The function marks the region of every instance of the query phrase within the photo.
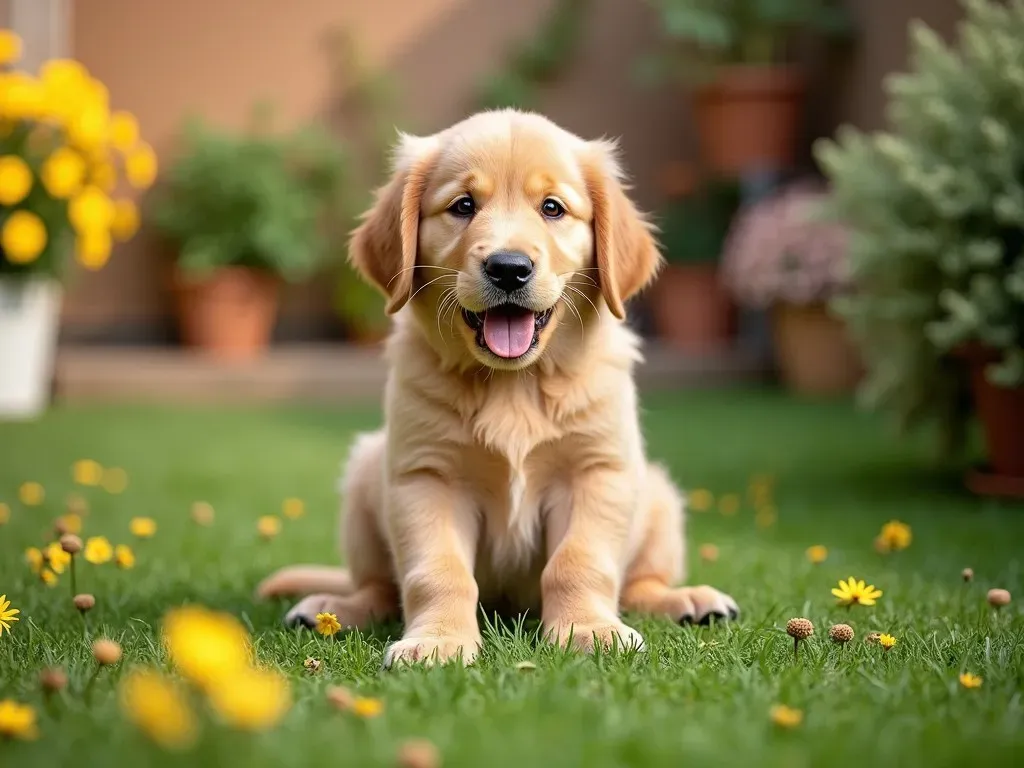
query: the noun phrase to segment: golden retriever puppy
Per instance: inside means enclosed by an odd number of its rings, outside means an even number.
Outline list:
[[[383,292],[395,323],[385,349],[390,370],[384,395],[385,428],[355,440],[341,484],[346,508],[341,539],[349,570],[297,565],[270,576],[258,588],[259,595],[305,594],[285,620],[312,625],[318,612],[334,612],[343,626],[354,627],[402,615],[405,635],[387,648],[385,662],[473,660],[482,643],[477,614],[481,603],[539,612],[545,636],[589,651],[597,644],[642,647],[642,637],[620,619],[620,610],[662,615],[681,623],[738,615],[734,599],[708,586],[679,586],[684,574],[683,500],[665,470],[647,460],[639,423],[632,366],[639,360],[638,339],[624,324],[625,302],[653,279],[661,261],[651,228],[627,196],[613,143],[583,140],[536,114],[505,110],[483,112],[428,137],[401,136],[391,178],[353,235],[349,257],[359,272]]]

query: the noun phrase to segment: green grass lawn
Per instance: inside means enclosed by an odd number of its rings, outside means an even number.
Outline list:
[[[57,409],[38,424],[0,425],[0,499],[11,506],[10,521],[0,529],[0,589],[22,613],[11,634],[0,637],[0,697],[33,704],[40,712],[37,742],[0,742],[0,766],[215,765],[394,765],[400,743],[423,736],[438,746],[446,766],[810,765],[1010,765],[1024,756],[1024,620],[1021,609],[1024,508],[967,496],[956,476],[933,469],[924,442],[897,440],[882,423],[843,404],[800,404],[770,392],[731,391],[647,398],[645,418],[651,456],[666,461],[684,486],[745,495],[738,514],[690,513],[691,581],[716,585],[736,598],[745,612],[735,625],[694,628],[631,617],[648,642],[648,653],[580,657],[534,642],[534,623],[511,620],[486,632],[485,649],[476,667],[379,671],[384,644],[401,633],[399,626],[329,639],[280,626],[287,603],[256,603],[251,592],[261,576],[290,561],[335,562],[337,467],[354,432],[377,424],[376,410],[87,408]],[[165,664],[157,640],[164,610],[188,600],[230,612],[249,626],[261,661],[283,670],[292,682],[293,707],[276,729],[256,736],[230,731],[207,715],[199,743],[186,755],[162,753],[125,719],[118,704],[117,681],[135,663]],[[125,658],[99,676],[87,701],[82,692],[94,668],[81,619],[71,605],[66,574],[52,589],[40,583],[21,559],[25,547],[41,544],[70,492],[81,492],[92,504],[82,535],[102,535],[136,549],[134,570],[81,564],[79,589],[97,595],[89,632],[119,640]],[[129,487],[120,495],[72,485],[71,464],[82,457],[128,470]],[[865,579],[885,592],[874,608],[837,608],[829,590],[848,575]],[[745,490],[755,472],[774,476],[777,523],[759,528]],[[331,708],[324,693],[335,684],[384,702],[381,716],[367,720]],[[284,522],[279,537],[261,541],[255,522],[293,495],[306,500],[306,516]],[[873,536],[891,518],[909,523],[914,535],[910,549],[886,556],[873,551]],[[46,707],[38,675],[48,664],[66,667],[71,686]],[[810,617],[818,628],[796,661],[783,625],[793,616]],[[789,731],[773,726],[768,713],[777,702],[804,710],[803,724]],[[23,481],[42,482],[48,496],[42,507],[24,508],[16,499]],[[135,515],[153,516],[160,528],[153,539],[132,541],[127,523]],[[859,636],[842,650],[825,638],[830,623],[850,622]],[[997,614],[984,601],[990,587],[1007,587],[1019,601]],[[215,506],[215,524],[203,529],[190,520],[189,506],[199,499]],[[899,639],[891,652],[861,641],[871,631],[887,631]],[[815,543],[829,547],[824,564],[809,564],[804,550]],[[957,683],[961,670],[983,676],[981,689],[966,690]],[[696,552],[704,542],[718,545],[719,560],[701,563]],[[302,667],[308,655],[322,660],[317,675]],[[960,581],[964,566],[974,567],[974,583]],[[536,663],[532,672],[516,668],[524,659]]]

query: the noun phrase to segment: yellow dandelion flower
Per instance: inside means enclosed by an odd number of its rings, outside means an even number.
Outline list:
[[[130,522],[129,527],[131,534],[139,538],[150,538],[156,533],[157,527],[156,521],[148,517],[134,517]]]
[[[77,534],[81,533],[83,525],[82,519],[80,515],[73,513],[68,513],[58,518],[57,523],[57,527],[62,533]]]
[[[908,548],[912,541],[912,532],[910,526],[898,520],[891,520],[885,524],[882,528],[878,538],[878,545],[884,545],[886,551],[899,551]]]
[[[897,639],[891,635],[883,633],[879,636],[878,641],[885,651],[889,650],[897,643]]]
[[[109,261],[113,247],[113,240],[110,231],[106,229],[91,229],[79,233],[75,241],[75,256],[80,265],[89,271],[96,271],[102,269]]]
[[[191,517],[196,524],[203,526],[209,526],[213,524],[215,513],[212,505],[206,502],[195,502],[191,508]]]
[[[103,564],[109,562],[113,557],[113,547],[107,538],[102,536],[91,537],[85,542],[84,557],[88,562],[97,565]]]
[[[384,706],[383,702],[378,699],[372,698],[356,697],[352,703],[351,707],[351,711],[358,716],[364,718],[373,718],[378,716],[383,712]]]
[[[13,206],[19,203],[27,197],[32,187],[33,181],[32,171],[21,157],[14,155],[0,156],[0,205]]]
[[[709,510],[712,506],[714,502],[713,494],[709,491],[705,489],[696,489],[689,493],[687,498],[689,507],[698,512],[703,512]]]
[[[129,672],[121,683],[119,694],[120,706],[127,717],[151,739],[165,749],[177,749],[189,747],[194,743],[198,730],[198,722],[189,704],[185,691],[169,678],[155,671],[138,669]]]
[[[126,111],[116,111],[110,116],[109,131],[110,144],[116,149],[125,152],[131,149],[139,140],[139,127],[135,116]]]
[[[858,581],[851,576],[847,582],[839,580],[839,587],[831,590],[832,594],[839,599],[839,604],[845,606],[856,604],[864,606],[873,606],[878,598],[882,596],[882,591],[878,590],[872,585],[866,585],[864,580]]]
[[[282,505],[282,511],[285,516],[291,519],[297,519],[303,516],[305,512],[305,506],[303,500],[296,498],[287,498]]]
[[[72,464],[72,477],[75,483],[80,485],[92,487],[98,485],[101,481],[103,473],[103,467],[96,461],[89,459],[80,459]]]
[[[25,740],[34,740],[39,736],[36,722],[36,712],[31,706],[20,704],[10,699],[0,700],[0,736]]]
[[[124,492],[128,485],[128,477],[126,471],[119,467],[112,467],[104,470],[101,483],[104,490],[113,495],[118,495]]]
[[[38,506],[45,500],[45,491],[42,485],[36,482],[26,482],[21,485],[19,489],[19,500],[26,506]]]
[[[961,673],[959,676],[959,682],[964,688],[973,689],[981,687],[983,683],[983,679],[979,676],[969,673]],[[2,596],[0,596],[0,600],[2,600]]]
[[[59,542],[51,542],[46,548],[43,553],[47,564],[52,571],[57,574],[62,574],[71,562],[71,555],[64,551]]]
[[[825,562],[828,556],[828,549],[822,545],[813,545],[806,550],[807,559],[813,564],[819,564]]]
[[[5,594],[0,594],[0,636],[2,636],[4,630],[11,634],[11,624],[18,621],[17,614],[20,614],[20,609],[10,609],[10,601],[7,600]]]
[[[257,522],[257,528],[259,535],[265,539],[269,540],[275,537],[281,531],[281,519],[272,515],[266,515],[259,518]]]
[[[738,494],[730,493],[722,496],[719,500],[718,506],[720,514],[727,516],[733,516],[739,511],[740,505],[740,498]]]
[[[279,673],[268,670],[245,669],[208,691],[210,703],[219,716],[231,726],[247,730],[265,730],[278,723],[291,706],[291,696],[287,679]]]
[[[47,230],[41,218],[36,214],[26,210],[17,210],[9,216],[0,231],[0,244],[3,248],[7,260],[14,264],[29,264],[36,260],[45,248],[48,240]]]
[[[93,103],[85,106],[71,115],[65,126],[69,142],[88,153],[94,153],[100,151],[108,138],[109,114],[105,106],[100,103]]]
[[[174,665],[181,674],[206,689],[225,681],[231,681],[235,675],[246,669],[250,661],[250,643],[247,631],[235,617],[199,606],[188,606],[172,610],[165,616],[162,629],[163,641]]]
[[[0,29],[0,67],[17,62],[21,58],[23,46],[20,36],[13,31],[8,29]]]
[[[39,572],[40,581],[49,587],[54,587],[58,582],[58,576],[49,567],[44,567]]]
[[[801,710],[789,707],[785,705],[776,705],[771,708],[770,715],[771,719],[774,724],[782,728],[790,729],[798,727],[803,722],[803,713]]]
[[[114,560],[117,567],[123,570],[127,570],[133,568],[135,564],[135,557],[131,548],[126,545],[117,545],[114,549]]]
[[[316,614],[316,631],[322,635],[331,636],[337,633],[341,628],[340,622],[335,614],[326,612]]]
[[[42,568],[44,564],[44,556],[42,551],[36,547],[30,547],[25,550],[24,557],[26,563],[34,573],[38,573]]]
[[[129,241],[137,232],[140,224],[140,217],[138,209],[134,201],[129,199],[119,199],[114,202],[114,215],[111,226],[111,231],[115,239],[121,242]]]
[[[9,522],[10,518],[10,507],[5,503],[0,503],[0,525],[3,525]]]
[[[80,153],[69,147],[61,147],[54,150],[44,162],[41,169],[41,178],[44,186],[51,196],[60,199],[69,199],[81,191],[86,179],[87,167],[86,161]]]
[[[151,146],[142,142],[125,155],[125,175],[130,185],[137,189],[145,189],[151,186],[155,180],[158,170],[158,163],[156,154]]]

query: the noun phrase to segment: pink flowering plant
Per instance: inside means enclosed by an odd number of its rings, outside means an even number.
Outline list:
[[[841,224],[826,220],[819,215],[818,208],[827,198],[827,192],[817,185],[801,183],[786,188],[776,195],[751,205],[738,214],[725,242],[722,264],[722,281],[740,305],[755,308],[765,308],[778,303],[803,305],[827,302],[848,288],[847,231]]]

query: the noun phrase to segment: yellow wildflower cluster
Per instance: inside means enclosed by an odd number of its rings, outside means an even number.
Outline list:
[[[101,269],[109,259],[114,241],[129,240],[139,227],[139,212],[131,198],[112,199],[121,174],[130,186],[140,191],[153,185],[157,171],[157,157],[152,147],[140,139],[137,119],[126,111],[111,111],[107,87],[91,76],[81,63],[67,58],[45,61],[37,75],[13,69],[0,72],[0,134],[5,137],[0,146],[0,244],[8,262],[31,269],[52,244],[70,227],[74,234],[76,260],[88,270]],[[0,38],[8,41],[0,65],[15,65],[22,45],[12,32],[0,29]]]
[[[909,547],[912,541],[912,532],[910,526],[898,520],[891,520],[884,525],[875,540],[875,549],[880,553],[887,553],[893,551],[900,551]]]
[[[233,616],[198,606],[186,606],[169,611],[163,620],[162,639],[175,670],[201,693],[221,720],[233,727],[254,731],[272,728],[291,707],[291,695],[287,679],[278,672],[253,666],[251,640],[245,627]],[[184,748],[194,742],[199,723],[184,689],[167,676],[157,670],[139,670],[128,677],[122,685],[121,703],[126,715],[157,743],[167,748]]]

